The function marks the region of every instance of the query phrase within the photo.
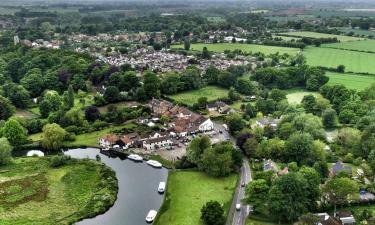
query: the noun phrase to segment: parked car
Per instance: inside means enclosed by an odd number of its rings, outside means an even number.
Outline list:
[[[241,204],[239,203],[237,204],[236,205],[236,210],[239,211],[241,210]]]

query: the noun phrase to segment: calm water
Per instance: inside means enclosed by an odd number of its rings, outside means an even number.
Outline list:
[[[85,149],[74,149],[66,151],[64,153],[75,158],[88,158],[95,159],[96,155],[100,155],[102,161],[116,172],[119,188],[116,203],[107,212],[94,218],[82,220],[76,224],[83,225],[146,225],[145,218],[149,210],[154,209],[158,211],[163,201],[163,195],[158,194],[157,189],[160,181],[167,181],[168,170],[164,168],[160,169],[153,168],[145,163],[139,163],[126,159],[121,159],[117,157],[110,157],[99,152],[99,149],[91,148]]]

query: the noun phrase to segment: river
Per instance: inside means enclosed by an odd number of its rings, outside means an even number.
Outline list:
[[[86,158],[95,159],[97,154],[101,157],[101,161],[111,168],[116,172],[116,176],[118,180],[119,189],[116,202],[108,211],[101,215],[75,223],[79,225],[143,225],[147,224],[145,218],[149,210],[154,209],[158,211],[163,201],[163,196],[157,192],[158,184],[162,181],[167,182],[168,170],[164,168],[160,169],[153,168],[145,163],[139,163],[126,159],[121,159],[118,157],[110,157],[101,153],[99,149],[93,148],[87,148],[85,149],[73,149],[65,151],[65,155],[69,155],[75,158]]]

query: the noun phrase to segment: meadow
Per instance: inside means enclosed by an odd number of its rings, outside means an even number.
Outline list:
[[[326,74],[330,79],[328,83],[329,84],[341,84],[345,86],[350,89],[358,90],[362,90],[369,87],[371,84],[375,83],[375,76],[371,76],[354,74],[343,73],[327,72]]]
[[[364,36],[373,35],[374,37],[375,33],[375,32],[370,30],[366,30],[354,29],[350,27],[342,28],[338,27],[337,29],[340,31],[347,33],[352,32],[356,35],[366,35]]]
[[[62,166],[53,168],[50,167],[50,157],[41,158],[33,157],[28,158],[17,158],[9,165],[0,167],[0,224],[5,225],[11,225],[32,224],[36,225],[51,224],[71,224],[79,220],[89,216],[93,216],[106,210],[115,201],[117,192],[117,182],[110,184],[108,183],[116,179],[114,174],[103,175],[105,170],[109,170],[104,165],[94,161],[82,160],[73,160]],[[105,195],[107,199],[101,198]]]
[[[364,51],[375,52],[375,40],[364,40],[360,41],[356,41],[348,42],[337,43],[325,44],[321,46],[323,47],[335,48],[342,49],[359,51]]]
[[[290,104],[300,104],[304,96],[312,94],[313,95],[316,97],[322,96],[319,93],[305,90],[304,89],[296,88],[295,89],[291,89],[287,91],[287,95],[286,96],[289,103]]]
[[[176,172],[170,172],[168,179],[166,198],[164,202],[158,220],[153,224],[162,225],[166,224],[171,225],[201,225],[203,224],[200,218],[201,213],[200,210],[205,203],[212,200],[217,201],[224,205],[225,212],[228,212],[237,182],[238,176],[234,175],[224,178],[214,178],[200,172],[190,171],[180,171]]]
[[[191,44],[190,50],[197,51],[202,51],[203,47],[208,47],[206,48],[210,51],[217,52],[224,52],[225,50],[229,50],[231,51],[239,49],[243,51],[244,52],[250,52],[254,53],[259,52],[266,54],[264,55],[274,54],[278,52],[282,54],[286,53],[292,55],[297,54],[300,50],[296,48],[292,48],[273,46],[269,46],[252,44],[230,43],[219,43],[217,44]],[[183,48],[183,45],[175,45],[171,47],[174,48]]]
[[[200,89],[184,92],[169,96],[171,98],[175,101],[178,102],[191,106],[196,103],[197,103],[197,100],[201,97],[207,97],[208,101],[212,101],[221,98],[227,97],[228,93],[228,90],[226,89],[214,86],[207,86]]]
[[[354,37],[348,36],[338,35],[328,34],[313,32],[302,31],[300,32],[293,32],[281,33],[278,35],[290,35],[298,37],[302,37],[319,38],[332,38],[336,37],[340,42],[352,41],[363,40],[363,38]]]
[[[363,73],[370,73],[375,74],[375,68],[373,64],[375,60],[375,54],[362,52],[343,50],[338,49],[326,48],[318,47],[320,48],[313,47],[309,47],[304,50],[304,54],[307,60],[307,64],[314,66],[321,66],[326,67],[335,68],[339,65],[345,65],[346,69],[345,70],[346,72]]]

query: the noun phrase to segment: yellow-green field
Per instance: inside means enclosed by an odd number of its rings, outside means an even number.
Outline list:
[[[266,55],[278,53],[281,54],[287,53],[288,54],[293,55],[297,54],[300,50],[297,48],[291,48],[274,46],[270,46],[251,44],[231,43],[227,43],[207,44],[200,43],[198,44],[191,44],[190,50],[197,51],[202,51],[203,47],[207,47],[208,50],[214,52],[224,52],[225,50],[229,50],[231,51],[239,49],[243,51],[244,52],[250,52],[254,53],[259,52],[263,53]],[[183,45],[175,45],[171,47],[174,48],[183,48]]]
[[[375,74],[375,69],[374,65],[375,59],[375,54],[362,52],[353,51],[337,49],[317,47],[309,47],[304,50],[304,54],[306,57],[308,64],[314,66],[319,66],[335,68],[339,65],[345,65],[346,69],[344,70],[348,72],[361,73],[370,73]]]
[[[165,211],[160,213],[161,214],[155,225],[204,225],[200,219],[201,212],[200,211],[204,204],[209,201],[217,201],[224,205],[225,212],[228,211],[237,182],[238,176],[234,175],[224,178],[214,178],[200,172],[190,171],[180,171],[176,172],[171,172],[168,178],[168,184],[166,198],[162,207]]]
[[[350,89],[361,90],[368,88],[371,84],[375,83],[375,76],[369,75],[370,76],[364,75],[353,74],[343,73],[327,72],[326,74],[330,79],[328,84],[341,84],[345,86]]]
[[[322,96],[319,93],[315,92],[308,91],[301,89],[291,89],[290,91],[289,89],[287,96],[286,96],[289,103],[290,104],[300,104],[304,96],[311,94],[317,97]]]
[[[228,90],[226,89],[214,86],[206,86],[206,87],[196,90],[195,90],[184,92],[169,96],[169,97],[178,102],[188,105],[192,106],[193,104],[197,103],[197,100],[201,97],[207,97],[208,101],[212,101],[220,98],[227,97],[228,93]]]
[[[278,35],[290,35],[298,37],[302,37],[319,38],[332,38],[336,37],[340,42],[352,41],[363,40],[363,38],[354,37],[348,36],[338,35],[328,34],[313,32],[302,31],[300,32],[293,32],[281,33]]]
[[[362,51],[366,51],[375,52],[375,40],[364,40],[360,41],[354,41],[348,42],[336,43],[326,44],[322,45],[322,47],[326,47],[342,49],[353,50]]]

